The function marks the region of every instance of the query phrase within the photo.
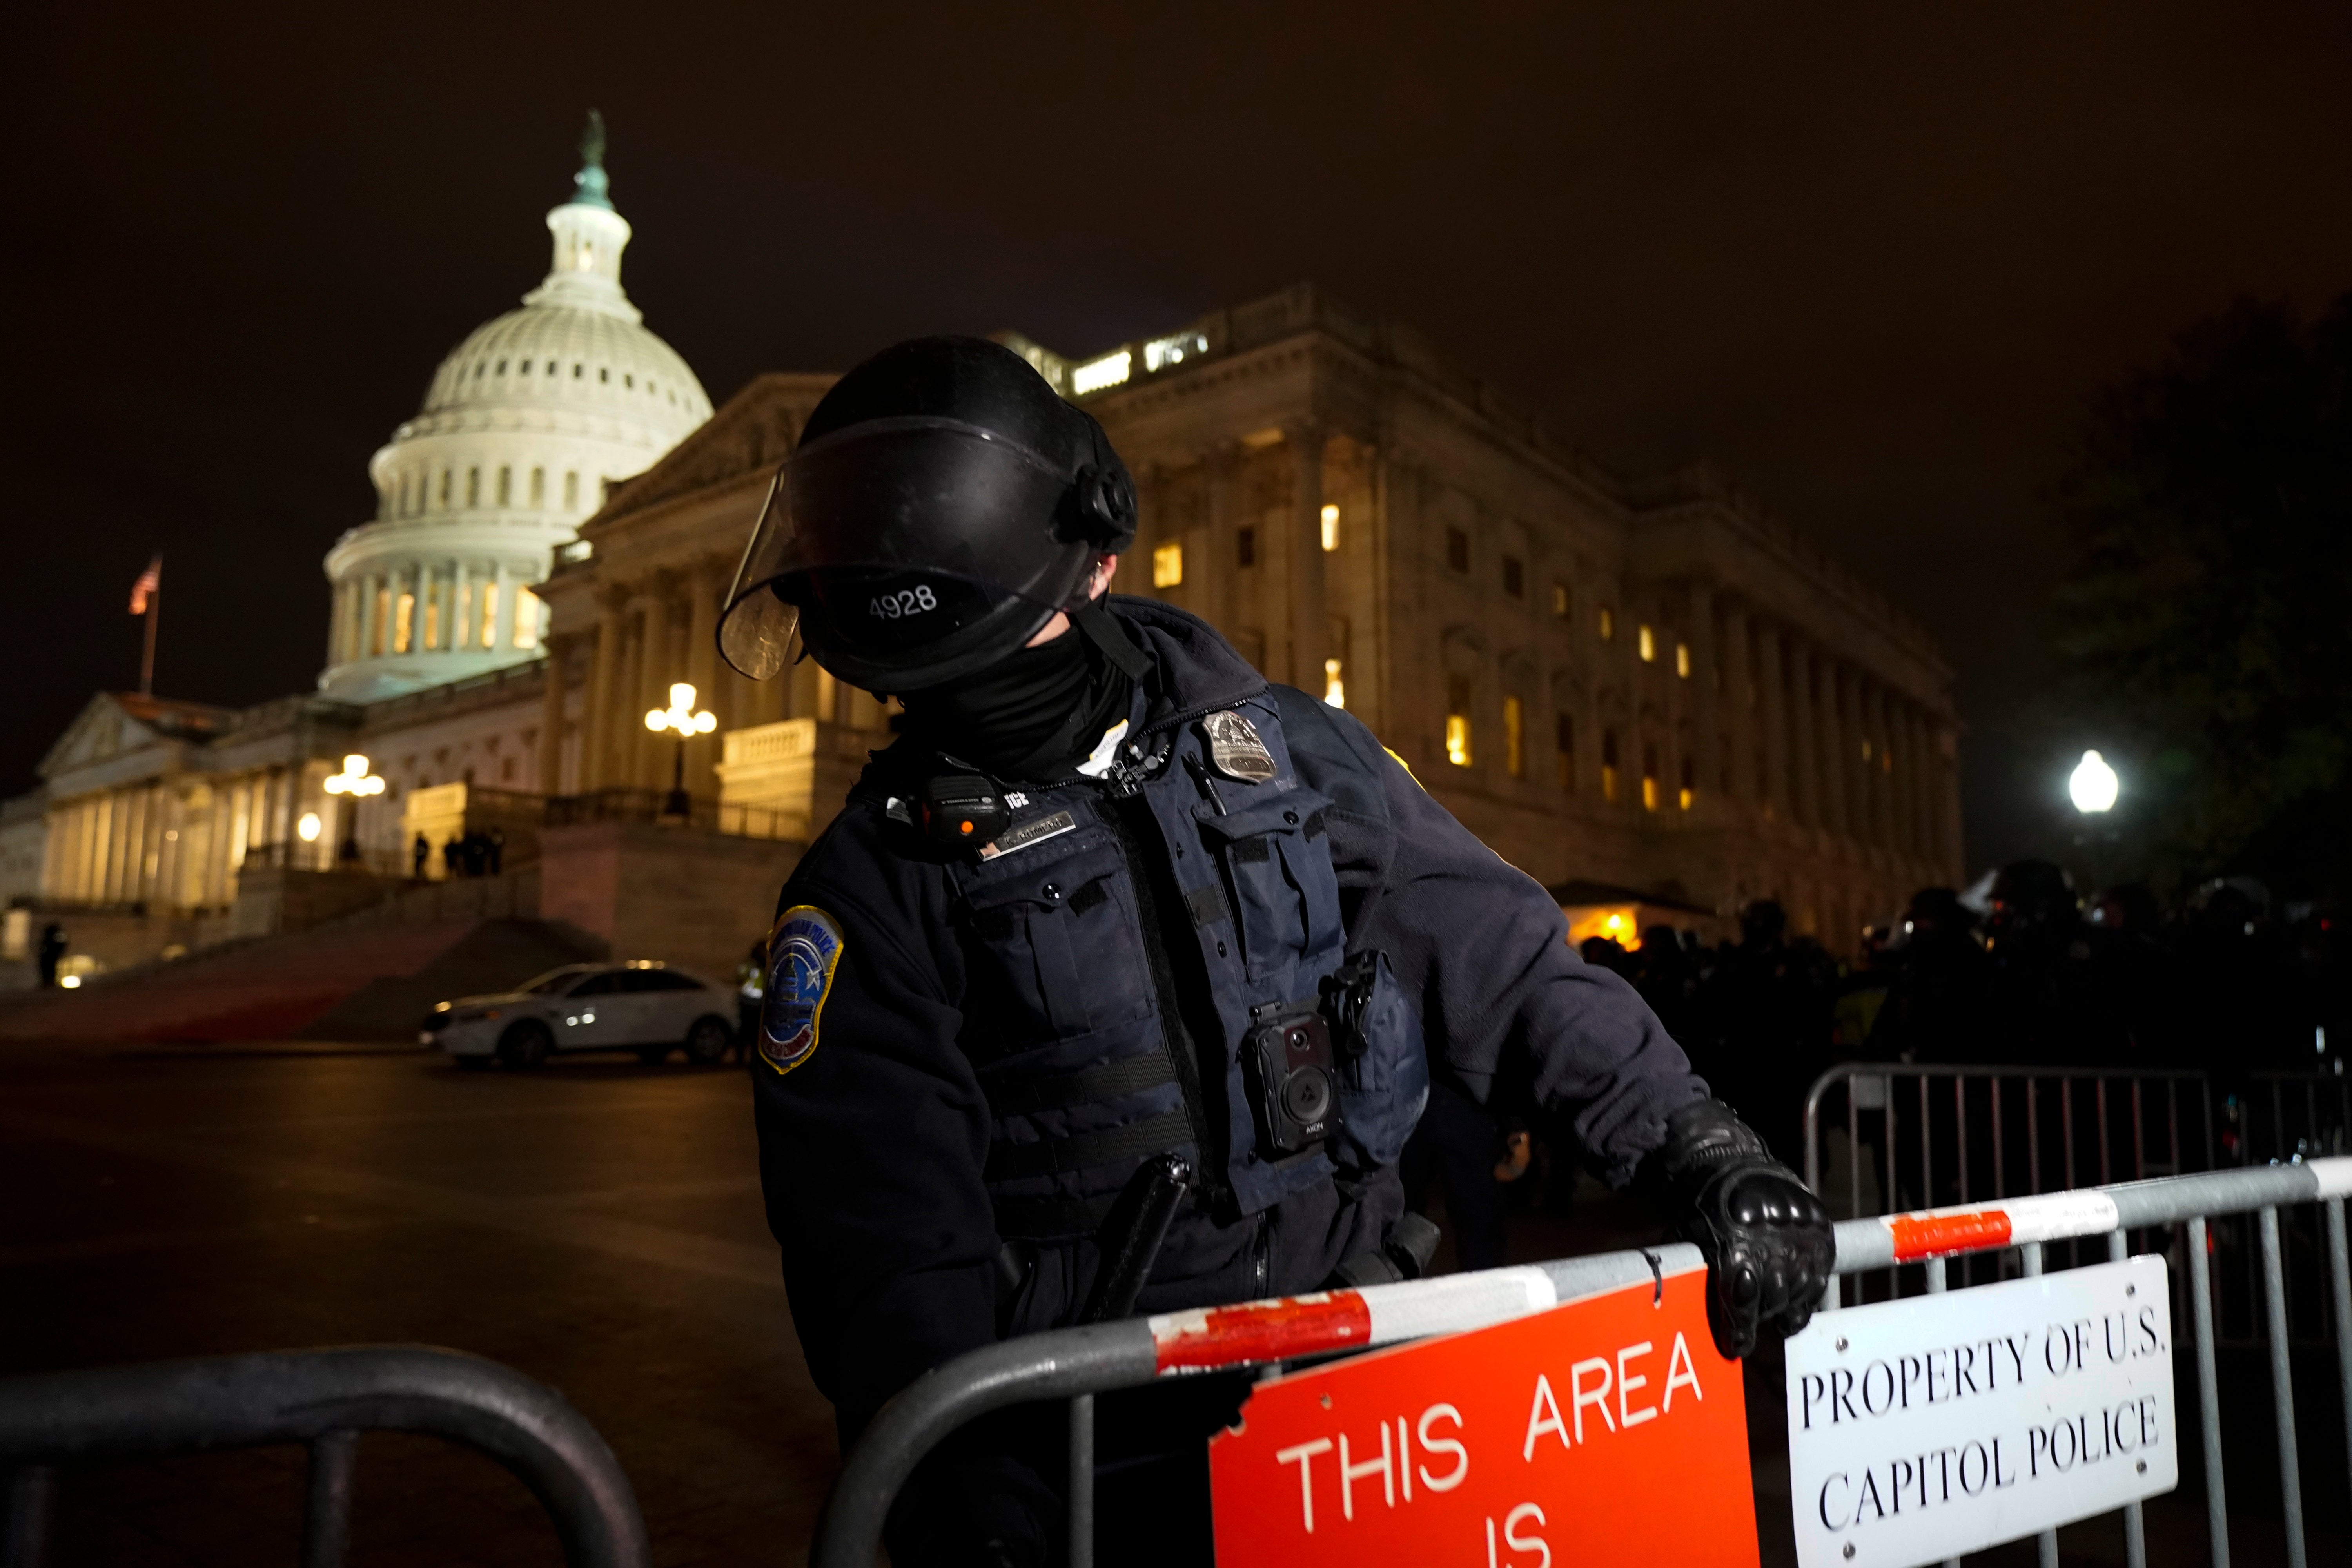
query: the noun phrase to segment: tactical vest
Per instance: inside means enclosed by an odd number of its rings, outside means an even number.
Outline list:
[[[1324,1143],[1287,1156],[1267,1149],[1242,1048],[1259,1010],[1315,1006],[1320,981],[1342,963],[1347,940],[1326,825],[1331,802],[1298,781],[1271,692],[1224,709],[1245,717],[1272,763],[1272,775],[1254,783],[1218,768],[1198,711],[1143,723],[1139,710],[1107,776],[1008,794],[1013,823],[982,853],[950,864],[969,972],[960,1043],[974,1064],[992,1115],[985,1175],[1002,1236],[1045,1240],[1090,1234],[1141,1160],[1169,1151],[1187,1152],[1220,1203],[1246,1216],[1334,1175],[1340,1165],[1367,1171],[1396,1161],[1428,1095],[1428,1071],[1416,1010],[1381,960],[1360,1030],[1364,1049],[1339,1068],[1340,1132]]]

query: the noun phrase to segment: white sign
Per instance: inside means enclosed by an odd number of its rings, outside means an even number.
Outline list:
[[[2167,1268],[2158,1256],[1822,1314],[1787,1343],[1787,1395],[1794,1525],[1801,1568],[1908,1568],[1960,1555],[2173,1489],[2179,1471]]]

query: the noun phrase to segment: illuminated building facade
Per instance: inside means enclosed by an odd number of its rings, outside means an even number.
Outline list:
[[[1620,888],[1625,906],[1712,913],[1714,930],[1759,896],[1781,899],[1797,926],[1843,952],[1921,886],[1961,879],[1956,735],[1948,668],[1919,625],[1703,468],[1638,486],[1609,475],[1405,328],[1360,321],[1303,286],[1079,363],[1008,335],[1052,384],[1098,416],[1138,477],[1143,521],[1117,586],[1194,610],[1220,627],[1269,676],[1316,691],[1358,713],[1438,797],[1503,856],[1548,884]],[[584,527],[548,583],[553,655],[540,769],[571,794],[657,788],[669,753],[637,721],[674,679],[692,679],[719,712],[721,731],[690,752],[697,777],[717,776],[719,810],[797,837],[824,825],[868,749],[887,742],[882,707],[806,665],[764,688],[738,680],[712,653],[710,626],[768,471],[793,443],[827,378],[776,375],[755,382]]]

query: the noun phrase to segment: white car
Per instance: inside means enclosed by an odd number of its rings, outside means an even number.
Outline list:
[[[551,970],[513,992],[454,999],[437,1004],[421,1029],[420,1043],[445,1051],[459,1067],[486,1068],[494,1059],[514,1068],[538,1068],[555,1051],[631,1049],[650,1065],[682,1047],[690,1062],[706,1065],[720,1061],[734,1042],[738,1010],[734,992],[658,963],[635,960],[626,963],[581,963]]]

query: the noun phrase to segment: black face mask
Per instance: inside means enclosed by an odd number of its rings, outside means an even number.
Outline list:
[[[910,730],[941,751],[1003,778],[1036,778],[1058,775],[1088,753],[1104,731],[1126,713],[1133,688],[1128,677],[1104,658],[1091,638],[1074,628],[1045,643],[1016,651],[990,667],[949,685],[901,694]]]

